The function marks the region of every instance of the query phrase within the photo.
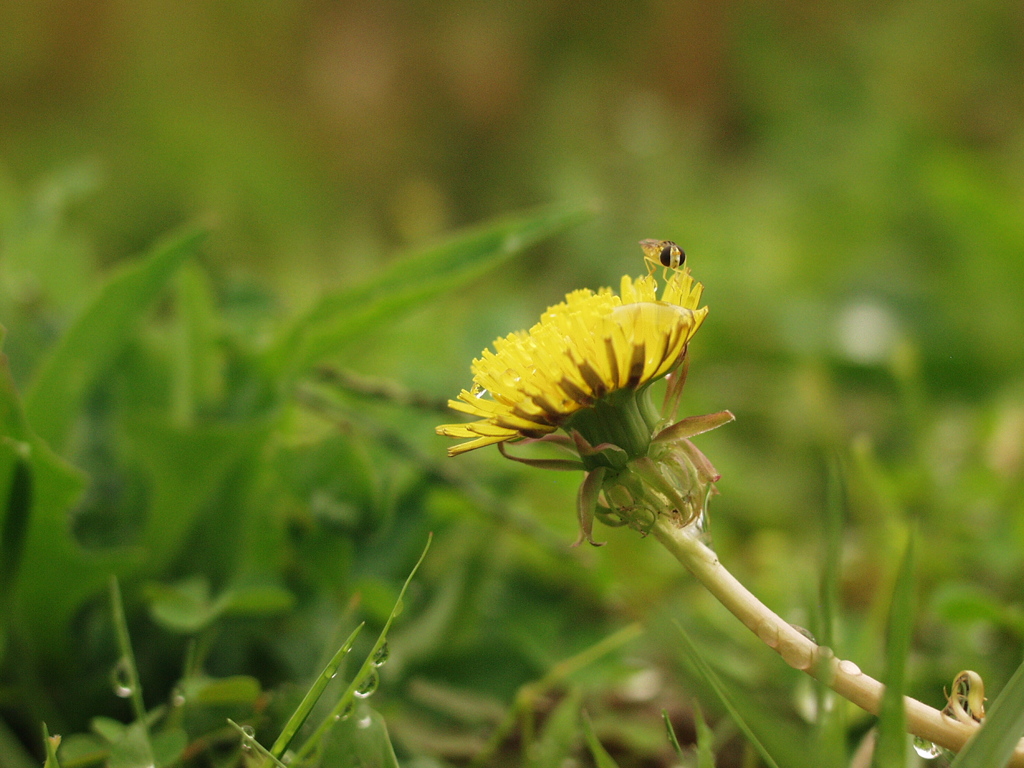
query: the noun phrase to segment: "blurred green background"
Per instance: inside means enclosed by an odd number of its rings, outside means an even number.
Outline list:
[[[705,596],[652,541],[609,530],[605,549],[573,552],[575,478],[504,464],[493,450],[448,461],[432,426],[451,417],[417,406],[331,390],[344,430],[295,395],[307,383],[271,379],[254,361],[324,294],[378,276],[401,257],[463,227],[550,203],[595,206],[598,213],[436,301],[377,319],[323,361],[442,400],[470,383],[469,361],[497,336],[528,325],[567,291],[641,273],[640,238],[672,238],[685,248],[711,313],[692,346],[686,412],[734,411],[738,422],[699,440],[723,477],[711,508],[713,541],[724,562],[777,612],[806,627],[816,619],[828,462],[839,456],[849,493],[843,541],[839,651],[879,674],[884,618],[905,523],[914,521],[920,539],[918,631],[911,660],[910,691],[934,706],[959,669],[977,668],[996,693],[1020,659],[1024,612],[1024,5],[1003,0],[821,3],[685,2],[366,2],[38,0],[0,4],[0,315],[15,385],[24,393],[105,278],[174,227],[197,222],[211,229],[196,258],[90,379],[69,438],[51,447],[90,478],[64,509],[76,539],[87,547],[132,547],[147,515],[175,515],[175,488],[217,456],[181,539],[157,564],[120,567],[150,706],[167,697],[182,669],[187,631],[159,619],[157,587],[202,575],[216,592],[234,583],[271,583],[288,597],[256,618],[211,620],[198,632],[210,675],[253,674],[270,692],[304,683],[362,613],[379,626],[430,529],[439,536],[390,643],[396,657],[376,697],[403,760],[464,761],[490,732],[451,703],[509,704],[515,689],[636,618],[648,630],[574,683],[621,765],[667,765],[672,759],[657,712],[664,705],[683,728],[694,691],[669,621],[676,618],[716,648],[716,661],[741,690],[771,694],[795,729],[808,718],[798,681]],[[65,733],[86,729],[92,715],[129,716],[103,677],[116,658],[103,585],[70,601],[66,640],[15,674],[32,652],[7,650],[0,701],[9,738],[38,751],[38,719]],[[205,333],[205,347],[175,345],[183,316]],[[279,537],[259,545],[242,528],[270,520]],[[281,718],[252,707],[251,719],[273,739]],[[732,760],[742,749],[725,724],[720,737]],[[186,399],[174,385],[185,365],[194,386]],[[209,541],[236,538],[230,558]],[[850,716],[851,741],[869,721]]]

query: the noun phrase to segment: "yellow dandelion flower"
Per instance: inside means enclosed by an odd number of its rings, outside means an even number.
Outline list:
[[[631,457],[646,454],[658,416],[637,397],[652,382],[675,370],[684,360],[688,344],[707,314],[707,307],[698,308],[703,288],[686,269],[673,272],[658,299],[656,280],[650,275],[634,280],[624,275],[617,296],[610,288],[574,290],[563,302],[549,308],[528,332],[517,332],[496,340],[493,351],[487,350],[472,363],[473,386],[448,403],[454,409],[478,418],[474,422],[437,426],[437,434],[469,440],[449,449],[452,456],[492,444],[527,438],[541,438],[560,428],[577,431],[592,445],[611,443]]]

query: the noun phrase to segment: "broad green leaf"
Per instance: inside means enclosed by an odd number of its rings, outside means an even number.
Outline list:
[[[1022,663],[989,708],[982,726],[951,763],[950,768],[997,768],[1006,764],[1024,734],[1024,663]]]
[[[67,524],[68,511],[77,501],[85,484],[82,476],[34,437],[30,443],[34,483],[33,505],[16,592],[20,609],[34,649],[45,657],[66,643],[66,625],[84,601],[102,592],[107,576],[157,575],[179,555],[207,501],[238,466],[255,467],[252,455],[258,451],[269,428],[268,424],[239,424],[198,427],[186,432],[154,422],[134,424],[131,439],[136,460],[148,478],[151,496],[144,527],[139,534],[138,546],[104,551],[86,550],[75,540]],[[239,545],[238,537],[225,534],[219,537],[204,537],[202,555],[225,566],[231,562]],[[216,610],[231,608],[230,599]],[[218,518],[216,524],[231,525],[229,521]]]
[[[15,477],[14,461],[27,461],[26,471],[31,476],[31,496],[27,524],[18,535],[21,556],[9,615],[25,639],[24,646],[42,666],[68,656],[58,649],[66,649],[68,622],[83,600],[101,593],[109,573],[119,573],[131,564],[131,557],[121,553],[96,553],[87,555],[72,538],[68,529],[68,512],[80,497],[84,486],[83,476],[58,456],[28,428],[20,399],[14,387],[5,356],[0,355],[0,438],[8,449],[14,449],[14,454],[0,449],[0,458],[7,456],[10,471],[0,477],[8,500]],[[9,508],[4,507],[1,512],[6,516]]]
[[[112,744],[107,768],[152,768],[155,764],[155,759],[149,739],[148,731],[145,723],[141,721],[136,721],[125,729],[121,738]]]
[[[300,374],[351,339],[369,330],[381,319],[391,319],[418,307],[437,295],[474,279],[534,243],[585,219],[590,214],[582,208],[554,208],[535,213],[500,220],[458,234],[451,239],[398,260],[368,282],[355,287],[339,289],[325,296],[281,337],[272,350],[268,361],[272,370],[288,377]]]
[[[189,744],[188,734],[182,728],[172,728],[155,734],[152,738],[152,749],[156,768],[175,765]]]
[[[712,689],[726,710],[733,719],[749,741],[756,749],[769,768],[779,768],[778,764],[741,714],[739,709],[720,679],[707,662],[694,642],[678,622],[675,623],[683,639],[684,651],[698,673],[708,687]]]
[[[10,372],[7,355],[0,354],[0,660],[3,656],[6,625],[10,618],[14,582],[21,564],[30,516],[33,480],[29,436],[22,409]],[[4,331],[0,326],[0,346],[4,337]]]
[[[889,617],[886,647],[886,668],[882,681],[885,685],[878,721],[878,736],[872,764],[878,768],[902,768],[906,763],[908,739],[905,724],[904,700],[906,659],[909,653],[913,625],[914,603],[915,540],[912,532],[908,537],[905,550],[896,579]]]
[[[127,726],[120,722],[111,718],[100,716],[96,716],[90,722],[90,726],[91,730],[107,742],[111,744],[115,743],[124,739],[127,730]]]
[[[93,734],[78,733],[63,737],[58,753],[65,767],[76,766],[86,766],[99,765],[109,756],[110,746],[106,741]]]
[[[257,700],[262,693],[260,682],[251,676],[238,675],[224,678],[192,677],[182,680],[181,691],[187,705],[228,705],[239,704],[250,705]]]
[[[191,551],[192,570],[202,570],[212,576],[227,576],[243,544],[242,532],[247,522],[231,515],[257,514],[257,506],[248,494],[243,476],[260,465],[258,456],[273,425],[270,419],[179,428],[154,419],[138,419],[126,430],[134,456],[149,481],[151,489],[150,505],[139,543],[146,550],[145,575],[157,576],[179,555],[189,536],[194,536],[197,524],[203,523],[215,526],[221,530],[203,530],[202,551]],[[227,478],[232,479],[232,488],[246,496],[243,509],[235,509],[222,499],[220,513],[214,518],[199,519],[211,495],[219,491]],[[220,572],[209,569],[210,564],[219,567]]]
[[[223,615],[236,616],[267,616],[287,612],[295,605],[295,596],[287,590],[281,587],[273,585],[262,586],[241,586],[228,589],[217,599],[217,605]]]
[[[198,575],[173,584],[150,583],[144,589],[144,595],[149,602],[151,617],[160,625],[171,631],[188,634],[204,629],[222,616],[267,616],[285,612],[294,605],[295,597],[283,588],[271,585],[233,588],[226,590],[215,599],[211,598],[208,580]]]
[[[87,391],[95,379],[114,358],[126,340],[135,332],[137,324],[171,276],[184,260],[193,254],[204,237],[204,232],[192,230],[175,236],[157,245],[146,259],[129,264],[111,277],[68,329],[46,359],[42,363],[26,396],[26,412],[33,430],[48,444],[61,451]]]
[[[193,633],[211,624],[217,618],[217,613],[211,601],[208,580],[201,576],[189,578],[173,584],[147,584],[143,589],[143,595],[149,603],[150,614],[154,622],[171,631],[183,633]]]
[[[586,712],[582,712],[582,723],[584,735],[594,761],[596,768],[619,768],[616,762],[600,742],[597,737],[590,719]]]
[[[171,391],[173,423],[182,427],[192,425],[199,410],[204,406],[217,400],[223,387],[218,371],[219,356],[217,319],[214,297],[205,272],[198,263],[187,263],[180,269],[176,283],[176,307],[177,329]]]
[[[183,432],[149,420],[133,422],[129,430],[134,456],[149,475],[152,498],[138,547],[89,552],[76,541],[68,526],[69,511],[78,503],[86,482],[83,474],[62,460],[30,428],[5,359],[0,355],[0,499],[10,499],[18,462],[27,462],[17,473],[31,479],[31,506],[25,527],[7,525],[8,506],[0,505],[0,533],[13,553],[16,541],[21,558],[4,556],[4,567],[18,569],[12,608],[3,615],[13,617],[25,637],[24,645],[51,675],[61,674],[54,664],[74,658],[65,651],[68,623],[84,601],[101,593],[110,573],[121,577],[144,568],[154,574],[167,565],[178,553],[203,504],[229,471],[241,464],[253,466],[252,455],[259,450],[270,425],[266,423],[202,427]],[[166,267],[168,258],[181,259],[187,248],[183,239],[178,245],[159,252],[146,263]],[[239,537],[226,535],[215,540],[225,550],[210,557],[223,564],[230,563]],[[138,288],[138,268],[128,271],[129,287]],[[93,330],[103,325],[84,323]],[[125,275],[112,283],[121,286]],[[15,498],[26,498],[20,491]]]
[[[27,457],[26,444],[0,438],[0,506],[0,577],[0,662],[4,658],[14,595],[14,585],[21,564],[32,501],[32,469]]]

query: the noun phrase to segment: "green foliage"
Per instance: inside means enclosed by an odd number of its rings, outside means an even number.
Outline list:
[[[704,684],[714,695],[770,768],[778,768],[778,764],[762,741],[772,727],[770,716],[756,715],[757,720],[751,723],[741,710],[741,705],[710,666],[700,650],[682,627],[678,626],[679,633],[683,639],[683,650]]]
[[[915,540],[912,533],[907,536],[907,541],[896,579],[889,614],[886,647],[886,669],[882,681],[885,686],[878,723],[878,734],[873,764],[879,768],[901,768],[907,763],[908,741],[905,724],[904,699],[906,676],[906,663],[909,652],[914,622]]]
[[[593,758],[596,768],[619,768],[614,759],[603,746],[595,734],[593,726],[588,715],[584,711],[582,719],[583,734],[586,740],[587,745]]]
[[[58,452],[63,451],[73,422],[80,411],[87,391],[100,373],[113,359],[137,327],[140,319],[184,260],[193,255],[205,236],[205,232],[193,231],[169,239],[154,248],[150,255],[109,278],[103,288],[62,336],[58,344],[42,363],[25,399],[25,411],[34,432]]]
[[[373,318],[411,310],[443,290],[450,290],[539,239],[580,220],[580,211],[563,210],[518,217],[475,230],[397,264],[366,287],[334,295],[285,333],[295,344],[271,345],[269,354],[226,339],[203,269],[183,263],[198,252],[203,236],[195,232],[172,238],[107,279],[41,361],[23,404],[5,357],[0,397],[3,518],[0,527],[3,660],[11,698],[23,702],[18,718],[60,721],[62,731],[82,723],[108,676],[87,671],[95,657],[132,704],[134,719],[128,726],[104,716],[91,719],[95,735],[69,734],[65,748],[68,765],[177,765],[188,755],[200,755],[197,740],[224,743],[227,714],[251,720],[263,706],[261,680],[244,673],[215,677],[203,670],[223,652],[244,653],[249,640],[244,632],[220,643],[225,627],[272,621],[312,609],[328,586],[343,596],[361,567],[367,596],[405,544],[359,567],[350,556],[352,539],[389,525],[389,543],[409,542],[424,526],[408,513],[424,503],[422,480],[405,488],[388,483],[391,502],[381,499],[375,468],[353,442],[315,424],[325,417],[297,409],[290,399],[288,380],[336,350],[344,337],[372,330]],[[167,644],[149,628],[140,629],[147,668],[139,668],[128,633],[130,620],[144,604],[156,628],[192,638],[185,671],[169,691],[170,709],[145,700],[141,681],[156,674],[154,651]],[[387,652],[386,633],[402,602],[403,587],[363,667],[298,752],[299,759],[324,754],[331,725],[354,707],[354,696],[372,693]],[[357,721],[371,724],[349,732],[355,762],[396,763],[380,714],[359,707]],[[351,646],[352,637],[291,716],[271,752],[280,758],[321,697]],[[133,597],[126,605],[115,588],[111,626],[97,600],[111,577],[130,586]],[[406,518],[398,529],[373,508],[402,501]],[[332,552],[336,573],[326,578],[303,570]],[[315,524],[316,533],[293,540],[286,525]],[[154,304],[173,287],[175,303],[154,318]],[[349,620],[344,599],[333,610],[335,623]],[[95,640],[80,653],[83,620]],[[43,694],[62,680],[59,701]],[[116,636],[120,662],[109,639]]]
[[[960,761],[995,765],[1018,734],[1016,680],[1024,635],[1024,335],[1021,204],[1020,8],[1006,1],[901,0],[883,9],[869,4],[624,4],[376,3],[201,3],[183,14],[158,0],[82,6],[29,0],[0,6],[0,321],[6,330],[0,367],[0,761],[4,768],[53,764],[40,724],[59,735],[62,768],[137,764],[146,730],[111,685],[120,652],[106,588],[112,575],[120,583],[156,763],[224,768],[256,761],[229,718],[257,744],[273,745],[355,627],[367,623],[294,736],[301,745],[343,693],[385,622],[430,530],[435,541],[390,632],[391,657],[369,708],[332,731],[321,757],[442,768],[484,755],[497,766],[520,765],[542,739],[549,755],[599,760],[568,705],[547,725],[570,689],[593,719],[593,734],[621,768],[682,762],[765,763],[680,647],[673,621],[681,621],[742,719],[780,765],[844,767],[873,719],[796,675],[641,538],[597,525],[602,550],[571,549],[578,477],[500,462],[491,450],[447,461],[432,426],[453,417],[437,407],[469,382],[468,362],[497,337],[527,326],[570,289],[608,285],[643,269],[637,239],[668,236],[683,245],[712,312],[694,342],[682,416],[731,409],[737,424],[695,440],[723,475],[711,505],[709,540],[724,563],[772,609],[878,678],[895,655],[885,636],[904,523],[917,525],[917,612],[904,690],[937,708],[958,669],[978,670],[991,690],[1009,692]],[[563,206],[496,219],[544,200],[600,200],[602,215],[547,242],[585,213]],[[656,713],[665,708],[682,743],[676,754]]]

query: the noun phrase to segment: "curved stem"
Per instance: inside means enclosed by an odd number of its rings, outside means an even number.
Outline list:
[[[656,538],[734,615],[791,666],[805,672],[824,683],[838,694],[870,713],[878,715],[884,686],[880,682],[865,674],[852,662],[836,658],[831,649],[815,643],[764,605],[723,567],[714,552],[700,540],[701,533],[693,526],[679,527],[666,515],[661,515],[652,530]],[[951,750],[959,751],[978,727],[960,722],[911,697],[904,697],[907,729],[912,734]],[[1024,747],[1019,744],[1008,766],[1024,767]]]

